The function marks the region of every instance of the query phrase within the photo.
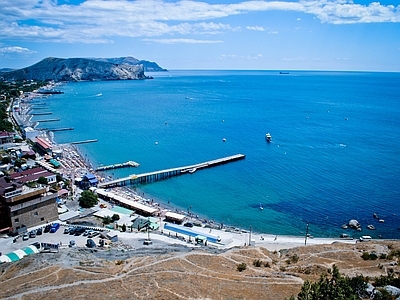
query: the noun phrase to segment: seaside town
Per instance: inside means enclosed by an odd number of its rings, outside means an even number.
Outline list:
[[[244,257],[253,251],[259,254],[264,250],[276,258],[270,261],[252,260],[255,267],[265,266],[279,270],[276,280],[282,280],[294,289],[288,289],[287,294],[297,290],[300,280],[284,272],[286,267],[278,264],[278,259],[283,259],[287,265],[295,265],[299,259],[297,252],[291,255],[288,249],[311,245],[311,251],[317,251],[312,246],[333,247],[352,246],[356,256],[361,251],[372,261],[376,251],[366,252],[368,246],[388,252],[391,247],[359,242],[367,242],[371,240],[368,235],[356,240],[346,235],[336,239],[316,238],[307,233],[304,237],[282,236],[254,232],[219,223],[201,218],[190,211],[181,211],[148,198],[133,185],[123,185],[127,182],[141,182],[136,175],[121,180],[106,176],[105,170],[140,167],[138,163],[131,161],[114,165],[94,167],[79,150],[79,143],[58,144],[54,141],[53,130],[38,129],[39,122],[32,122],[33,110],[38,107],[44,109],[43,99],[59,92],[55,83],[42,84],[31,81],[18,84],[2,82],[0,111],[3,115],[0,131],[0,152],[1,156],[0,179],[0,264],[12,264],[29,257],[43,266],[45,257],[35,255],[48,253],[57,254],[46,258],[69,266],[71,271],[75,272],[74,264],[84,265],[93,263],[91,253],[96,253],[96,259],[116,260],[117,266],[134,255],[155,255],[179,252],[186,254],[195,249],[215,254],[224,252],[237,258],[234,249],[248,249]],[[243,158],[239,155],[183,168],[179,170],[171,169],[166,173],[192,173],[198,168]],[[376,295],[375,288],[370,285],[362,287],[369,290],[367,295]],[[246,270],[247,264],[241,263],[236,265],[238,273]],[[347,226],[357,230],[358,223],[352,219]],[[151,178],[160,174],[148,173],[143,179]],[[308,250],[299,250],[300,255],[309,255]],[[305,274],[311,274],[311,269],[307,269]],[[258,294],[251,299],[261,299]],[[380,259],[387,255],[381,252]],[[32,289],[28,294],[38,292]],[[283,293],[277,290],[273,294]],[[220,276],[227,276],[224,271]],[[253,284],[259,284],[256,279]]]
[[[122,167],[138,167],[139,163],[129,162],[108,166],[102,166],[96,169],[80,152],[76,144],[57,144],[54,140],[53,131],[38,129],[38,122],[32,122],[32,110],[41,111],[45,108],[44,99],[60,92],[54,83],[43,84],[30,81],[18,86],[8,85],[8,92],[1,95],[8,117],[7,130],[3,130],[0,135],[0,142],[2,150],[1,181],[1,215],[0,234],[10,236],[6,247],[0,244],[2,254],[0,260],[6,263],[24,255],[8,255],[28,245],[33,252],[43,251],[43,247],[60,249],[71,246],[103,246],[119,240],[132,240],[143,239],[143,244],[151,245],[156,238],[167,242],[202,247],[228,248],[238,246],[271,243],[270,247],[277,249],[282,246],[281,241],[287,246],[307,243],[333,242],[333,239],[315,239],[311,236],[302,237],[280,238],[274,235],[262,234],[229,226],[201,218],[189,211],[182,211],[157,203],[152,199],[148,199],[133,186],[119,186],[120,180],[113,185],[113,178],[105,175],[104,170]],[[52,230],[58,234],[45,237],[41,234]],[[12,93],[11,88],[18,91]],[[355,242],[350,239],[345,242]],[[36,247],[31,246],[36,241]]]

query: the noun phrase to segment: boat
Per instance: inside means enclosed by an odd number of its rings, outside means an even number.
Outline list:
[[[189,174],[190,172],[191,174],[195,172],[196,172],[197,168],[193,168],[189,170]]]
[[[373,214],[373,218],[379,219],[378,215],[375,213]]]
[[[371,225],[367,225],[367,228],[371,230],[375,230],[375,226],[370,224]]]
[[[225,142],[226,142],[226,138],[223,138],[222,141]]]
[[[265,138],[267,142],[271,142],[272,138],[271,134],[269,133],[268,132],[265,136]]]
[[[289,74],[289,72],[281,72],[283,71],[279,72],[279,74]]]
[[[347,229],[348,227],[348,225],[344,224],[341,226],[343,229]]]
[[[261,203],[260,204],[260,210],[263,210],[263,207]]]

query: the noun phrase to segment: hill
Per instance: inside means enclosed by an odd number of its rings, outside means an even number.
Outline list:
[[[307,246],[273,252],[261,247],[243,247],[221,250],[206,248],[195,248],[173,245],[154,244],[146,248],[130,246],[119,241],[109,249],[66,248],[57,253],[42,253],[26,257],[15,263],[7,263],[0,265],[0,279],[3,287],[0,292],[0,298],[37,299],[63,299],[67,298],[102,299],[268,299],[279,300],[298,294],[305,280],[317,281],[320,275],[327,272],[334,264],[339,267],[341,273],[347,276],[355,276],[359,274],[373,278],[398,272],[397,259],[385,255],[398,248],[400,244],[393,241],[351,244],[338,244]],[[380,254],[380,258],[373,260],[365,260],[361,257],[364,252]],[[248,267],[239,272],[237,266],[244,263]]]
[[[2,73],[1,76],[4,80],[25,80],[48,81],[53,81],[57,82],[62,81],[83,81],[106,80],[126,80],[149,79],[144,73],[144,69],[143,65],[139,64],[134,65],[130,64],[117,64],[105,61],[83,58],[68,58],[68,59],[49,57],[29,67],[24,68],[8,72]]]

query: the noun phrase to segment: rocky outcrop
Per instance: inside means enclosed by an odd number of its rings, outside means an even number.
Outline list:
[[[123,64],[136,66],[137,65],[143,65],[143,67],[145,72],[154,72],[167,71],[167,70],[160,67],[157,63],[144,60],[139,60],[133,57],[129,56],[128,57],[110,58],[93,58],[94,60],[112,63],[118,65]]]
[[[72,58],[66,59],[49,57],[29,67],[0,74],[4,80],[25,80],[48,81],[53,81],[57,82],[62,81],[89,81],[122,80],[127,80],[150,79],[144,73],[144,67],[140,64],[135,65],[121,64],[116,64],[104,61],[98,61],[93,59],[79,58]]]

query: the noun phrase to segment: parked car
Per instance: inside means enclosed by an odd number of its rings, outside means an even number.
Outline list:
[[[44,233],[50,232],[51,226],[49,223],[48,225],[46,225],[44,229]]]
[[[29,234],[27,233],[25,233],[22,238],[23,242],[24,241],[29,239]]]
[[[71,227],[67,227],[65,228],[63,233],[65,234],[69,234],[72,229]]]
[[[93,231],[87,236],[90,238],[92,238],[97,236],[101,233],[97,231]]]
[[[75,237],[76,236],[82,235],[85,231],[85,228],[77,228],[74,233]]]
[[[69,247],[77,247],[77,245],[75,241],[76,240],[70,240],[69,245]]]
[[[36,230],[36,235],[42,235],[42,228],[41,227]]]
[[[87,246],[89,248],[94,248],[96,247],[96,243],[91,239],[87,239],[86,247]]]
[[[33,230],[29,232],[29,237],[31,238],[35,238],[36,236],[36,230]]]
[[[188,222],[183,225],[186,227],[193,227],[193,223]]]
[[[54,223],[51,225],[50,232],[51,233],[55,233],[60,227],[60,223]]]

